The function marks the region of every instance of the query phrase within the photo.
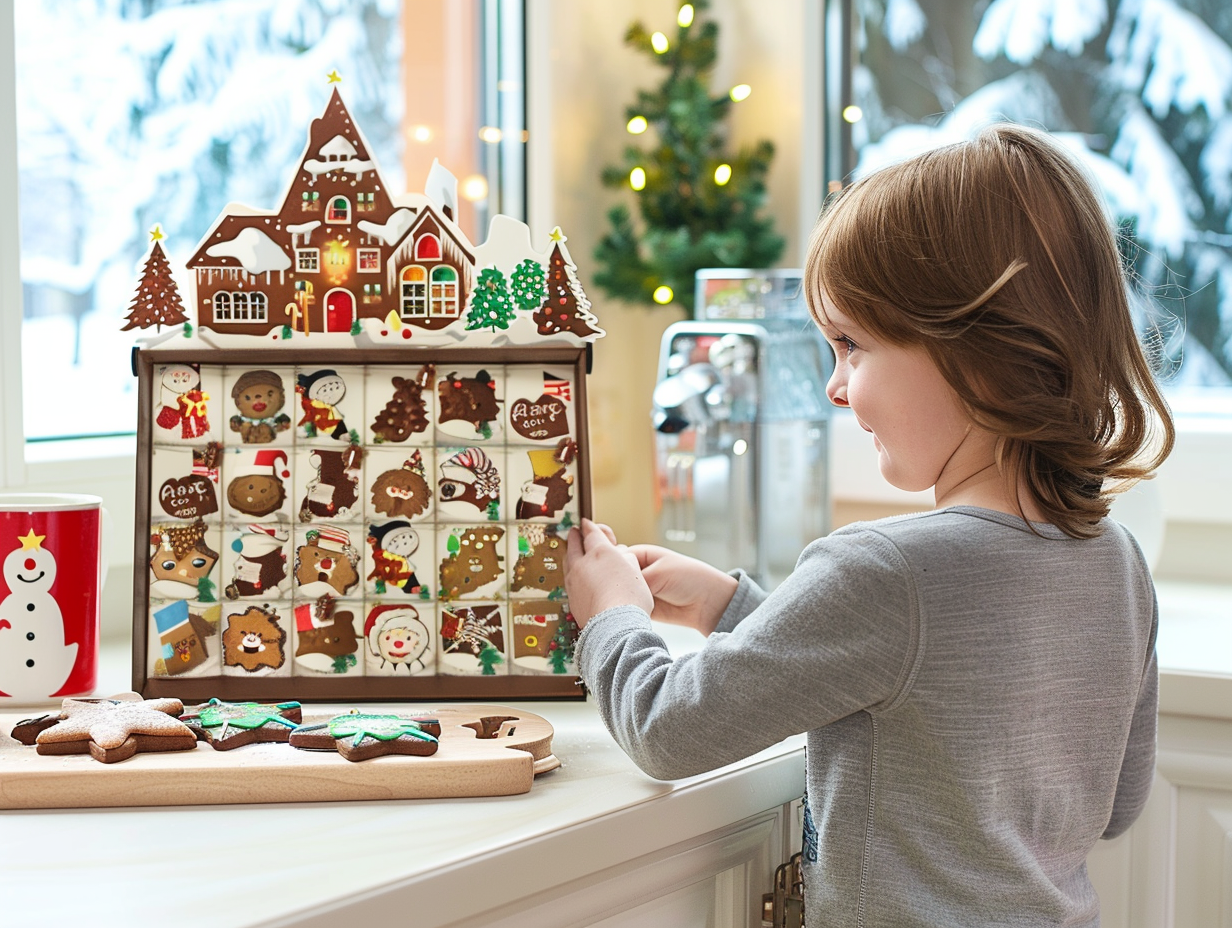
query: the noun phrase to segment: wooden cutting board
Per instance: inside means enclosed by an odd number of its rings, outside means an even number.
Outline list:
[[[141,754],[107,765],[88,755],[45,756],[9,737],[13,725],[32,714],[0,716],[0,809],[70,808],[477,797],[513,795],[529,791],[536,775],[561,766],[551,751],[552,727],[544,718],[529,712],[495,705],[460,705],[364,709],[440,719],[442,730],[438,752],[428,757],[386,756],[353,763],[334,752],[307,751],[282,744],[255,744],[222,752],[202,743],[191,751]],[[341,707],[304,705],[303,723],[321,722],[348,709]],[[475,728],[489,732],[482,738]]]

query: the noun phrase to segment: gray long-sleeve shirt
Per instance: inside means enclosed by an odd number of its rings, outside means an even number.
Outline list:
[[[808,546],[790,578],[768,595],[744,576],[717,629],[699,651],[672,660],[642,609],[613,608],[592,619],[579,639],[578,667],[610,732],[643,770],[659,779],[687,776],[733,762],[799,732],[807,732],[807,786],[819,853],[805,868],[806,912],[809,926],[1097,926],[1098,903],[1084,861],[1097,840],[1128,829],[1146,802],[1153,775],[1157,702],[1156,603],[1149,573],[1130,534],[1110,519],[1097,539],[1071,540],[1058,530],[988,510],[958,507],[846,527]]]

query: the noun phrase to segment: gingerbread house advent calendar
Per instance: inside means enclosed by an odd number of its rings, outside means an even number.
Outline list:
[[[365,700],[582,697],[572,658],[577,633],[563,589],[566,531],[590,511],[585,381],[592,341],[601,335],[558,228],[537,251],[526,224],[498,215],[483,245],[473,245],[455,223],[456,181],[435,165],[422,195],[392,195],[335,86],[323,115],[310,125],[306,150],[282,202],[274,212],[230,205],[198,245],[178,288],[156,230],[125,328],[157,328],[133,353],[139,394],[133,687],[148,697],[241,700]]]

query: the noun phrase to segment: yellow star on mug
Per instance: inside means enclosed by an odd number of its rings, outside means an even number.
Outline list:
[[[32,527],[26,536],[19,536],[22,546],[22,550],[28,550],[33,549],[37,550],[41,547],[41,543],[46,536],[44,535],[36,535]]]

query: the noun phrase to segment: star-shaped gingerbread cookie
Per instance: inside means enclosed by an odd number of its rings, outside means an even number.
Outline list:
[[[335,717],[325,723],[300,726],[291,733],[289,742],[292,746],[312,750],[335,750],[349,761],[359,761],[382,755],[401,754],[424,756],[435,754],[439,745],[440,725],[437,719],[414,719],[393,715],[381,715],[353,712]]]
[[[65,699],[58,723],[39,732],[35,740],[37,753],[45,755],[88,753],[103,763],[114,763],[140,752],[152,752],[190,750],[196,747],[197,737],[177,716],[184,710],[179,699],[166,698],[143,700],[135,697],[104,700]]]
[[[217,750],[227,750],[253,743],[286,742],[290,733],[302,719],[301,705],[296,701],[274,704],[242,703],[226,703],[214,698],[210,701],[191,708],[179,717],[201,738]]]

